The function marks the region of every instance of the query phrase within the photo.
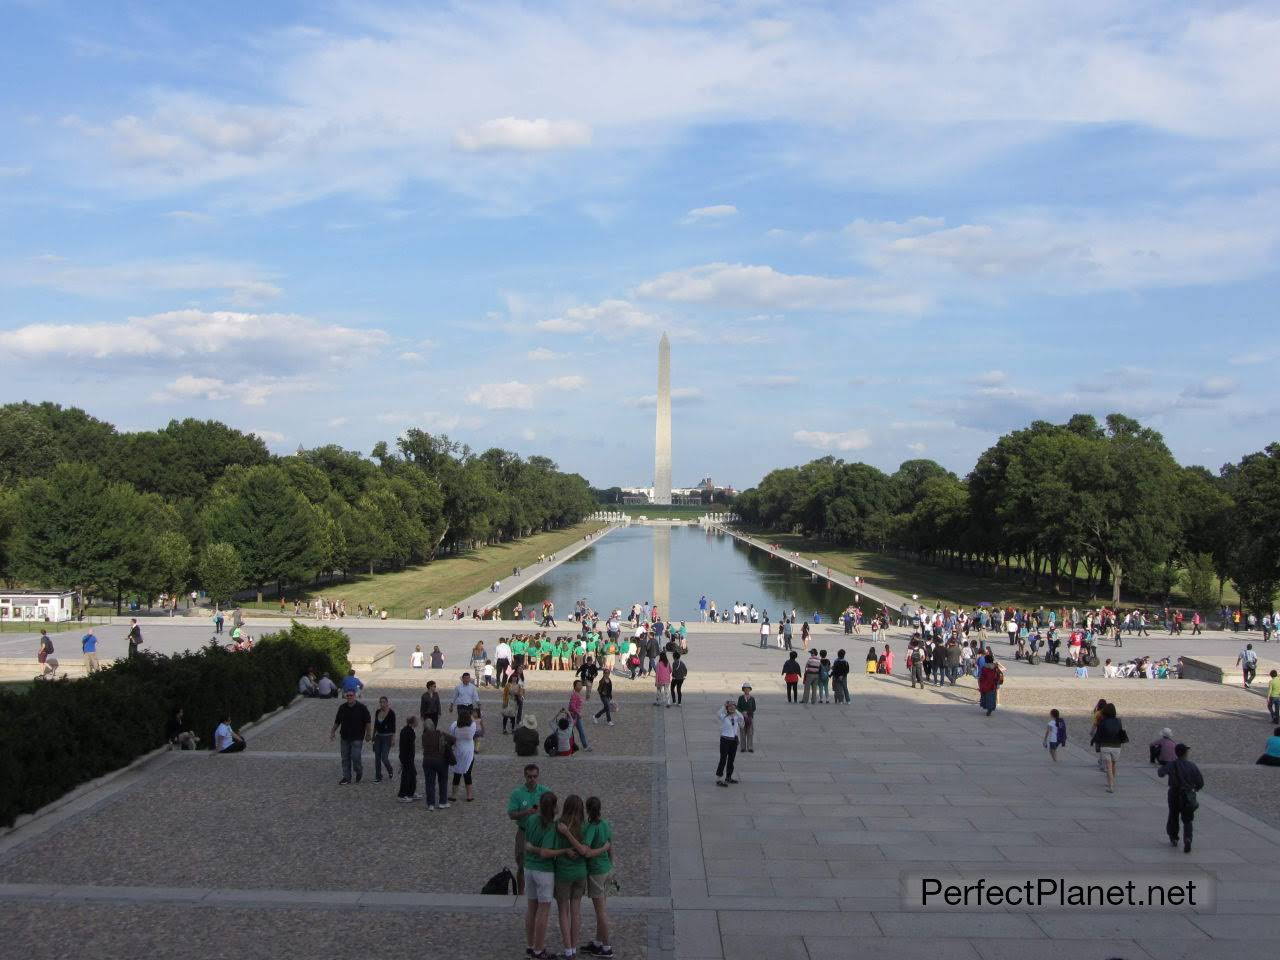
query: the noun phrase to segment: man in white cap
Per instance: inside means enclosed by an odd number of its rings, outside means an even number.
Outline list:
[[[1175,751],[1176,743],[1173,736],[1171,728],[1166,727],[1161,730],[1159,737],[1149,745],[1149,755],[1150,763],[1157,764],[1170,763],[1177,759]]]
[[[752,693],[752,684],[748,681],[743,683],[741,688],[742,692],[737,701],[737,710],[743,717],[742,727],[739,736],[741,747],[744,752],[754,752],[753,744],[754,730],[754,715],[756,711],[756,702]]]

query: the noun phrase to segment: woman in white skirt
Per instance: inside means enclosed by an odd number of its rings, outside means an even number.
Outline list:
[[[475,727],[470,709],[460,706],[457,720],[451,724],[449,732],[455,739],[454,749],[455,761],[450,770],[452,777],[452,789],[451,802],[457,802],[457,790],[460,782],[465,783],[466,802],[473,802],[472,771],[475,755]]]

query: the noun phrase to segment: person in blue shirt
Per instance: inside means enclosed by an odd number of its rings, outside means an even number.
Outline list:
[[[699,604],[700,618],[702,622],[706,622],[707,618],[708,601],[705,595],[700,596]]]
[[[1264,754],[1257,759],[1256,764],[1276,767],[1280,767],[1280,726],[1274,728],[1272,736],[1268,738]]]
[[[100,668],[98,656],[96,651],[98,640],[91,630],[82,637],[82,653],[87,673],[92,673]]]
[[[364,686],[363,682],[356,677],[354,669],[349,669],[347,676],[341,681],[341,690],[344,695],[349,692],[359,695]]]

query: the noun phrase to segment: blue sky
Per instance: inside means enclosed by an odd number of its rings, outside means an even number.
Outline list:
[[[470,443],[548,455],[599,485],[651,483],[656,342],[663,329],[673,337],[674,483],[690,485],[703,476],[747,487],[769,469],[829,453],[887,468],[923,455],[963,472],[998,434],[1036,419],[1121,410],[1161,430],[1181,461],[1216,467],[1275,440],[1280,358],[1280,9],[1273,4],[1108,3],[976,5],[639,0],[522,4],[161,4],[0,0],[0,324],[7,360],[0,397],[74,403],[127,429],[155,427],[176,416],[212,417],[258,433],[278,452],[333,441],[363,451],[413,425]]]

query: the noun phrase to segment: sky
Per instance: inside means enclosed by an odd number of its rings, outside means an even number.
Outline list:
[[[0,0],[0,399],[76,404],[124,429],[152,429],[178,417],[214,418],[258,434],[278,453],[333,442],[363,452],[413,426],[470,444],[548,456],[599,486],[651,484],[658,337],[672,337],[673,483],[752,485],[768,470],[829,454],[894,470],[902,460],[927,456],[963,474],[999,435],[1035,420],[1122,411],[1161,431],[1180,462],[1217,467],[1278,439],[1280,340],[1280,5],[1182,2],[836,3],[676,0],[508,3],[143,3]]]

